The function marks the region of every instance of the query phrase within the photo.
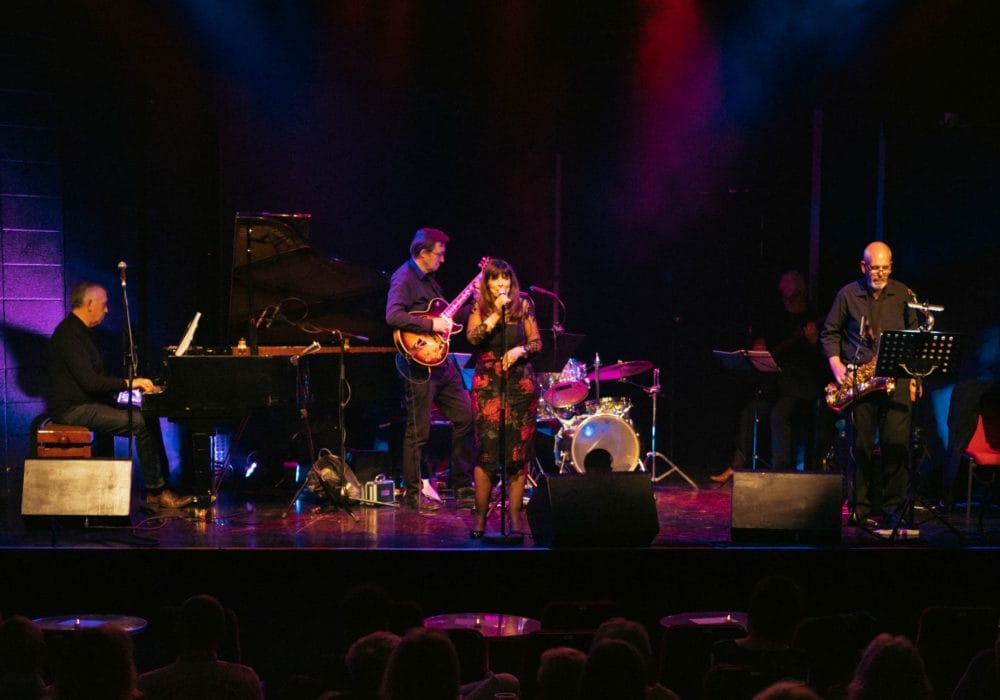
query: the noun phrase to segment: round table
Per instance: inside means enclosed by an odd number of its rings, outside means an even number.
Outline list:
[[[540,621],[528,617],[498,613],[470,612],[472,613],[449,613],[429,617],[424,620],[424,626],[428,628],[443,629],[472,629],[477,630],[486,638],[506,638],[526,636],[538,631],[541,627]]]
[[[38,618],[33,621],[47,632],[67,632],[80,629],[93,628],[109,623],[117,625],[133,636],[143,631],[147,625],[147,621],[141,617],[113,614],[83,614],[79,615],[66,615]]]
[[[712,626],[739,625],[745,632],[747,628],[747,613],[732,611],[699,611],[695,612],[684,612],[665,616],[660,619],[659,623],[662,628],[669,628],[677,626]]]

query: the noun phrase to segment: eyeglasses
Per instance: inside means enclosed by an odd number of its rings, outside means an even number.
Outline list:
[[[887,265],[872,265],[864,263],[866,269],[872,272],[887,272],[891,271],[892,267],[891,263]]]

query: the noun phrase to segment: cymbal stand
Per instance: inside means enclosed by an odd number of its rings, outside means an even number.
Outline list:
[[[658,396],[661,390],[659,379],[659,368],[653,368],[653,386],[642,389],[652,400],[652,413],[650,451],[645,456],[642,469],[648,469],[652,483],[656,483],[675,473],[682,477],[696,491],[700,490],[697,484],[682,470],[673,462],[661,453],[656,450],[656,428]],[[671,467],[661,475],[656,474],[656,459],[661,460]]]

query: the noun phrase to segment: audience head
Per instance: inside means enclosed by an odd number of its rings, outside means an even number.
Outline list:
[[[194,596],[185,601],[181,607],[178,624],[180,648],[185,651],[217,651],[222,641],[225,632],[226,614],[218,599],[206,594]]]
[[[352,698],[376,698],[390,657],[400,640],[398,635],[385,631],[377,631],[363,637],[352,644],[346,653],[345,662],[352,681]]]
[[[34,673],[39,674],[43,671],[46,649],[43,631],[38,625],[28,618],[20,616],[14,616],[0,623],[0,676],[5,673],[26,674]]]
[[[904,636],[893,636],[882,632],[869,643],[858,664],[848,689],[848,700],[928,700],[934,695],[920,654],[912,642]]]
[[[581,681],[581,691],[579,697],[583,700],[627,700],[631,698],[642,700],[646,691],[645,672],[640,654],[630,643],[617,639],[606,639],[594,645],[588,657]]]
[[[400,641],[390,656],[382,683],[382,697],[386,700],[456,700],[459,696],[459,665],[457,653],[450,639],[439,631],[421,628],[417,628],[409,631]]]
[[[578,697],[581,680],[588,657],[580,650],[570,647],[556,647],[545,651],[541,654],[537,675],[538,697],[542,700],[574,700]]]
[[[769,686],[755,695],[752,700],[822,700],[821,696],[817,694],[814,690],[804,683],[797,681],[786,680],[777,682]]]
[[[135,684],[136,678],[132,642],[127,632],[114,624],[106,624],[96,628],[83,629],[73,633],[65,655],[61,660],[56,684],[57,696],[62,700],[91,700],[98,697],[104,700],[124,700],[140,696]]]
[[[748,609],[748,627],[751,636],[775,642],[790,643],[797,625],[803,615],[802,591],[796,582],[786,576],[767,576],[758,581],[752,593]]]
[[[638,622],[616,617],[608,620],[601,624],[596,631],[592,643],[592,649],[600,642],[606,639],[617,639],[631,644],[640,655],[645,670],[644,679],[649,674],[652,663],[652,649],[648,634],[644,626]]]

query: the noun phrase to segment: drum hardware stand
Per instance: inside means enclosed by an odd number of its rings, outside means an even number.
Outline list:
[[[650,471],[651,482],[656,483],[675,473],[689,483],[693,490],[697,492],[699,488],[693,480],[671,460],[656,450],[656,430],[658,395],[661,390],[659,379],[659,368],[653,368],[653,385],[642,390],[652,399],[652,416],[650,450],[646,455],[642,465],[642,469]],[[665,472],[659,475],[656,474],[656,459],[664,461],[670,468]]]

